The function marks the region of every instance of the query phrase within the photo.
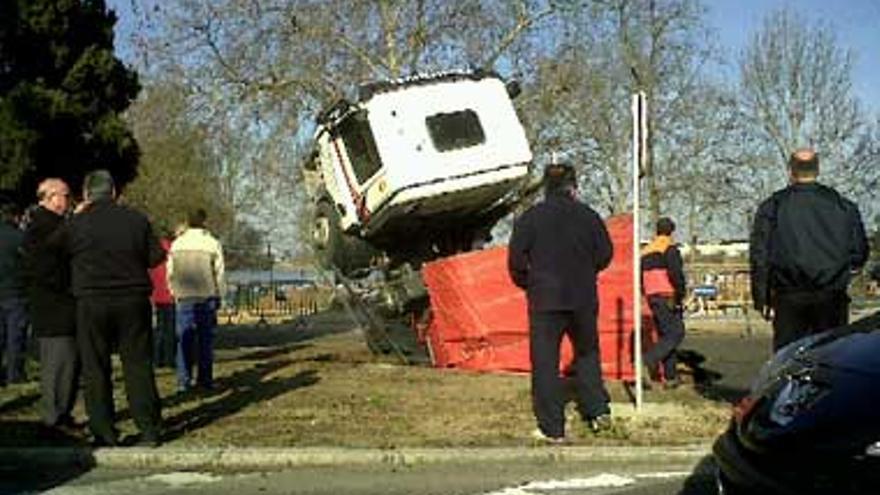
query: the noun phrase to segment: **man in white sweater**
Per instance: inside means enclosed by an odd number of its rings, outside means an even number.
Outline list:
[[[179,392],[185,392],[193,386],[192,371],[195,354],[194,341],[198,341],[198,372],[195,384],[204,389],[211,389],[213,385],[213,335],[217,322],[216,313],[225,290],[224,263],[222,248],[218,240],[205,229],[207,215],[204,209],[197,209],[189,214],[187,222],[188,228],[172,242],[167,261],[167,275],[169,286],[176,303],[176,330],[178,338],[176,357],[176,366]]]

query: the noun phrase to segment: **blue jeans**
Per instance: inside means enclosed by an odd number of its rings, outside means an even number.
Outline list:
[[[26,379],[24,366],[28,320],[24,298],[9,298],[0,300],[0,347],[0,364],[5,359],[3,370],[4,374],[0,378],[0,383],[13,383],[22,382]]]
[[[213,334],[217,324],[216,313],[220,302],[214,297],[202,300],[183,300],[177,302],[176,311],[176,327],[177,341],[176,366],[178,385],[179,390],[186,390],[193,384],[192,377],[193,362],[197,360],[198,365],[197,384],[204,387],[211,387],[213,383]],[[199,348],[196,353],[196,343]]]

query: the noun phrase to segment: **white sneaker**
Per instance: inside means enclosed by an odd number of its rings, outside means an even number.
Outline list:
[[[537,428],[532,431],[531,435],[532,439],[541,443],[552,445],[564,445],[569,443],[568,438],[564,436],[558,437],[554,437],[548,436],[542,432],[540,428]]]

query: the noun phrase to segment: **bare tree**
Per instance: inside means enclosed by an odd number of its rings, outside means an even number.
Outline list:
[[[876,123],[870,123],[852,90],[853,53],[839,46],[832,29],[821,23],[811,23],[790,10],[779,10],[767,17],[761,30],[755,33],[741,60],[741,85],[743,110],[749,122],[758,132],[768,163],[775,163],[776,178],[781,176],[790,153],[799,146],[812,146],[819,152],[823,166],[823,179],[845,192],[864,200],[874,193],[880,172]]]

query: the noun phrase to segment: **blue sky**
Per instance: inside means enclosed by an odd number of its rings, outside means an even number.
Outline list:
[[[787,7],[803,15],[810,21],[828,23],[836,31],[839,47],[854,50],[856,57],[853,75],[853,89],[864,105],[876,112],[880,112],[880,0],[707,0],[705,4],[709,10],[707,22],[710,26],[717,30],[720,44],[732,56],[737,57],[752,35],[762,24],[764,16],[773,11]]]

